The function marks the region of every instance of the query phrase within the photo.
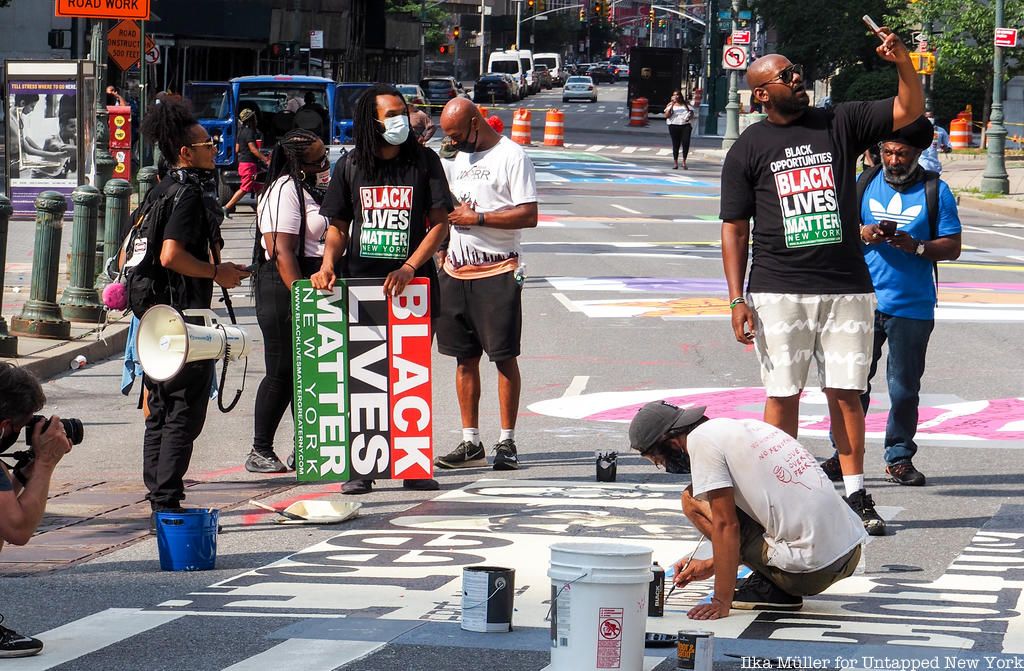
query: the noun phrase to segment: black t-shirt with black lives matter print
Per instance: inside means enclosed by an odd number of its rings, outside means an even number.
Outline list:
[[[440,207],[448,211],[452,210],[450,192],[438,155],[430,149],[418,147],[419,159],[414,163],[401,163],[396,158],[382,179],[368,179],[358,163],[346,167],[355,155],[350,153],[336,164],[320,213],[327,217],[351,222],[348,236],[346,257],[343,261],[346,277],[384,277],[401,266],[423,241],[429,228],[428,214],[431,208]],[[416,272],[416,276],[427,277],[436,285],[436,271],[432,261],[427,261]]]
[[[860,244],[855,182],[855,162],[867,147],[893,131],[893,98],[879,101],[843,103],[829,111],[810,107],[800,119],[787,126],[774,125],[765,120],[748,127],[728,152],[723,167],[720,217],[724,220],[752,219],[752,259],[747,290],[751,292],[836,294],[872,292],[873,287]]]

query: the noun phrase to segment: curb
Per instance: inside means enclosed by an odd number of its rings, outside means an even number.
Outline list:
[[[1017,201],[1012,199],[999,198],[991,199],[981,199],[965,195],[959,195],[958,202],[959,206],[981,211],[1013,217],[1024,218],[1024,202]]]
[[[38,353],[22,356],[14,361],[26,361],[19,366],[30,372],[42,382],[69,371],[71,362],[79,355],[84,356],[90,364],[124,352],[129,326],[128,322],[110,324],[104,331],[102,339],[91,339],[96,337],[92,334],[89,339],[83,339],[64,342],[42,354]]]

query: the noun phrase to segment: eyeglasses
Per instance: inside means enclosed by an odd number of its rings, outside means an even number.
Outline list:
[[[211,139],[207,141],[197,143],[193,143],[188,146],[194,148],[198,147],[213,148],[219,146],[219,143]]]
[[[792,84],[795,76],[799,76],[803,80],[803,66],[800,64],[792,64],[780,71],[776,76],[760,85],[761,87],[774,82],[777,80],[787,86]]]
[[[912,158],[915,152],[914,150],[905,150],[901,151],[897,150],[892,150],[880,147],[880,152],[883,157],[890,158],[896,158],[900,160],[906,160]]]

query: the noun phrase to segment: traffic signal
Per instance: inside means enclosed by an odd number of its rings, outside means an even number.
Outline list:
[[[585,22],[585,9],[581,8],[580,7],[579,14],[579,20],[581,23]]]
[[[600,17],[600,16],[602,12],[602,6],[600,2],[595,2],[594,5],[594,15],[598,17]]]
[[[457,41],[460,37],[460,26],[455,26],[453,29],[453,38]]]
[[[285,45],[282,43],[274,43],[270,45],[269,49],[271,57],[278,58],[285,56]]]
[[[535,0],[528,0],[527,4],[529,9],[531,10],[533,9],[535,4]]]
[[[649,13],[649,17],[651,22],[655,21],[655,17],[656,13],[654,8],[653,5],[650,8]]]
[[[447,55],[449,52],[449,45],[445,44],[441,44],[439,47],[439,53],[442,55]]]
[[[53,29],[48,32],[48,44],[51,49],[64,49],[69,48],[65,39],[65,32],[71,32],[61,29]]]

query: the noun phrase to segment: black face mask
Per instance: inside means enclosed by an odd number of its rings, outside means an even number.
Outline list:
[[[687,474],[691,473],[691,466],[689,456],[685,451],[680,450],[662,451],[664,458],[663,464],[666,472],[673,474]]]
[[[477,128],[476,135],[471,143],[469,140],[469,135],[467,132],[466,139],[457,143],[453,142],[452,146],[456,151],[468,153],[473,153],[477,151],[476,145],[479,137],[479,128]]]

